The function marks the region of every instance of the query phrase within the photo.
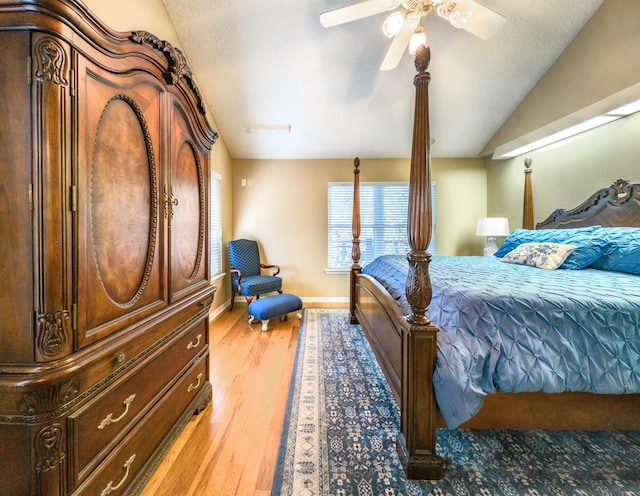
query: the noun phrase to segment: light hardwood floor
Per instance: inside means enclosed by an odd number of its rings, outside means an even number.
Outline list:
[[[267,332],[262,332],[260,323],[248,325],[246,305],[237,305],[233,312],[225,312],[210,325],[210,378],[213,388],[213,400],[206,410],[191,419],[172,446],[142,492],[141,496],[201,496],[252,495],[265,496],[270,494],[281,434],[297,342],[299,321],[293,312],[286,321],[273,320]]]

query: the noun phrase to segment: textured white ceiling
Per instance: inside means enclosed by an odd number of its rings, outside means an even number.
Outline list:
[[[199,87],[212,112],[219,131],[233,158],[290,159],[313,158],[393,158],[410,156],[415,92],[413,85],[414,67],[410,56],[406,53],[397,69],[385,73],[378,70],[390,42],[380,32],[385,13],[327,29],[319,24],[320,13],[355,3],[349,0],[163,0],[175,27]],[[506,26],[493,38],[485,42],[432,14],[422,21],[432,50],[430,96],[431,135],[437,141],[432,149],[433,157],[475,157],[600,6],[604,0],[478,0],[482,4],[508,17]],[[291,125],[290,135],[257,135],[246,132],[250,125]]]

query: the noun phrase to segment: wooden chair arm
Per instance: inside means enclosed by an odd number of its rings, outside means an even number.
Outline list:
[[[230,268],[230,273],[233,273],[237,274],[238,277],[237,282],[237,289],[236,291],[239,296],[241,293],[241,288],[240,284],[242,276],[242,274],[240,270],[238,269]]]
[[[264,269],[270,268],[274,268],[277,270],[271,275],[274,276],[279,275],[280,269],[279,265],[273,264],[275,265],[270,265],[260,264],[260,267]]]

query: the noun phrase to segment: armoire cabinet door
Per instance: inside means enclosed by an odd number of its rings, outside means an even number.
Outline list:
[[[119,75],[105,71],[83,58],[78,56],[78,120],[77,207],[78,257],[77,318],[79,347],[85,346],[122,328],[167,304],[164,262],[164,229],[160,185],[163,179],[160,143],[161,138],[162,90],[152,78],[140,72]]]
[[[68,239],[71,232],[71,217],[66,200],[70,154],[65,144],[68,140],[67,123],[70,117],[70,45],[48,35],[21,30],[0,29],[0,65],[2,72],[0,79],[0,147],[2,155],[0,162],[0,287],[0,363],[27,363],[54,360],[69,353],[73,342],[71,317],[70,266]],[[25,74],[26,61],[31,61],[31,71]]]
[[[196,142],[192,137],[188,121],[180,105],[174,104],[171,109],[174,113],[173,126],[169,131],[172,148],[170,152],[170,181],[165,191],[169,215],[169,225],[171,236],[171,300],[174,301],[208,284],[208,225],[207,220],[208,198],[208,180],[206,176],[208,155],[197,147]]]

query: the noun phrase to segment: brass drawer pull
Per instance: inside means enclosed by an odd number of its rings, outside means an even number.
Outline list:
[[[192,392],[192,391],[197,389],[200,385],[201,379],[203,374],[201,373],[200,372],[197,376],[197,381],[195,385],[193,383],[188,386],[187,391],[188,392]]]
[[[131,404],[137,395],[133,394],[126,398],[123,404],[125,408],[124,412],[118,417],[114,419],[113,417],[113,413],[109,413],[100,423],[98,426],[98,429],[101,430],[112,423],[118,422],[124,418],[127,414],[129,409],[130,404]]]
[[[133,454],[125,463],[123,466],[126,470],[125,474],[121,480],[117,485],[113,486],[113,481],[110,481],[103,491],[101,492],[101,496],[108,496],[111,492],[120,488],[127,478],[129,474],[130,468],[137,454]]]
[[[195,342],[192,341],[188,343],[187,347],[185,347],[189,350],[190,349],[196,348],[199,346],[201,338],[202,338],[202,334],[198,334],[196,337],[196,338]]]

